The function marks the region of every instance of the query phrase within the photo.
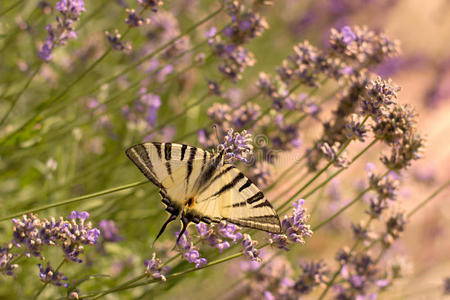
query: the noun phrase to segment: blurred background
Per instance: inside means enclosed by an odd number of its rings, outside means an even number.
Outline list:
[[[225,100],[214,96],[185,112],[183,108],[203,98],[207,78],[218,81],[217,66],[208,62],[191,67],[190,62],[202,52],[208,53],[207,44],[201,43],[210,27],[222,28],[227,18],[221,16],[189,33],[189,40],[179,47],[199,45],[197,49],[179,59],[174,70],[164,69],[158,73],[164,80],[146,78],[143,67],[109,82],[103,80],[123,69],[179,34],[219,7],[217,0],[166,1],[151,21],[152,30],[131,30],[122,52],[115,51],[49,110],[43,123],[38,121],[25,129],[14,141],[3,145],[0,160],[0,207],[3,215],[141,180],[144,176],[125,158],[124,149],[143,140],[177,141],[198,146],[197,129],[211,126],[206,111],[214,104]],[[320,49],[327,49],[330,29],[356,25],[367,25],[372,30],[385,32],[389,37],[401,41],[401,55],[390,59],[371,70],[386,78],[391,78],[400,87],[399,102],[412,104],[418,114],[418,128],[426,137],[427,143],[423,159],[416,162],[403,177],[398,206],[409,211],[450,178],[450,2],[446,0],[423,1],[415,0],[280,0],[258,10],[270,26],[262,35],[245,46],[254,53],[256,64],[246,70],[240,83],[223,85],[227,93],[226,100],[239,102],[256,93],[256,80],[259,72],[273,73],[297,43],[306,40]],[[109,273],[117,276],[117,282],[122,282],[132,274],[137,274],[142,258],[151,256],[149,245],[166,216],[153,187],[144,186],[131,190],[64,207],[50,209],[45,215],[67,215],[73,209],[90,211],[94,223],[107,218],[115,221],[123,241],[106,245],[106,252],[100,257],[87,255],[88,271],[81,266],[73,266],[72,273]],[[450,194],[447,189],[418,213],[408,225],[401,239],[387,252],[384,261],[401,260],[410,274],[396,281],[389,290],[378,295],[378,299],[443,299],[444,278],[450,276]],[[136,8],[135,1],[86,1],[86,12],[76,26],[78,38],[55,52],[51,62],[43,65],[29,89],[17,104],[0,132],[4,137],[26,120],[28,115],[40,111],[43,100],[56,95],[109,47],[103,31],[126,31],[124,7]],[[38,64],[37,52],[46,38],[45,25],[54,21],[54,1],[27,1],[0,17],[1,70],[0,79],[1,96],[0,110],[2,117],[10,106],[12,97],[24,83],[24,74],[29,74]],[[146,290],[122,295],[131,299],[137,297],[163,299],[190,298],[209,299],[217,296],[217,289],[224,280],[246,268],[243,261],[235,261],[197,273],[183,281],[175,281],[146,294]],[[325,258],[331,262],[337,250],[351,240],[350,224],[364,211],[362,207],[341,217],[323,231],[307,240],[306,245],[286,255],[293,265],[306,260]],[[360,175],[369,161],[378,165],[380,147],[330,184],[321,195],[335,200],[317,209],[313,201],[306,201],[307,210],[327,211],[333,205],[340,206],[351,200],[364,174]],[[139,78],[162,98],[156,119],[168,122],[144,137],[137,122],[124,122],[123,117],[143,87],[132,83]],[[18,281],[11,285],[0,288],[4,296],[21,295],[21,287],[27,292],[25,268],[18,271]],[[320,135],[316,120],[308,120],[301,132],[305,146]],[[223,299],[233,299],[242,295],[239,287],[222,293]],[[173,239],[167,234],[159,251],[169,254]],[[4,221],[0,228],[3,241],[9,238],[11,226]],[[276,174],[289,166],[290,159],[280,159]],[[273,200],[283,189],[284,184],[268,193]],[[333,109],[337,101],[331,101],[325,110],[325,115]],[[0,6],[0,11],[16,2],[4,1]],[[333,87],[327,87],[320,95],[326,95]],[[350,151],[363,149],[356,144]],[[115,102],[102,102],[116,96]],[[186,117],[170,119],[180,113]],[[91,289],[96,287],[94,283],[86,283]],[[120,299],[119,295],[110,295],[111,299]],[[13,283],[12,278],[6,278],[5,283]],[[153,68],[149,60],[145,69]],[[297,153],[285,154],[289,158]],[[310,223],[317,223],[313,216]]]

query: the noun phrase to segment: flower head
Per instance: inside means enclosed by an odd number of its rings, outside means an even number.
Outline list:
[[[305,242],[304,238],[312,236],[313,233],[310,228],[310,225],[307,224],[309,217],[306,213],[306,210],[303,206],[306,200],[300,199],[293,203],[293,210],[292,215],[285,215],[281,223],[282,232],[285,234],[271,234],[271,242],[276,245],[279,249],[289,250],[289,243],[297,243],[304,244]]]
[[[233,129],[230,129],[224,139],[223,143],[218,145],[218,151],[224,150],[225,152],[226,159],[230,161],[238,160],[242,161],[246,163],[248,162],[248,158],[252,153],[253,147],[251,143],[252,141],[252,135],[248,133],[245,129],[241,133],[237,132],[234,132]]]
[[[251,236],[248,234],[244,234],[243,237],[242,242],[242,246],[244,254],[252,261],[261,261],[260,255],[260,251],[256,248],[257,242],[257,241],[252,240]]]
[[[51,267],[50,263],[48,261],[46,269],[45,267],[45,270],[42,265],[38,263],[39,271],[40,269],[39,275],[40,279],[45,283],[49,283],[56,286],[63,286],[67,288],[69,285],[67,282],[63,284],[63,281],[67,281],[68,279],[67,277],[63,275],[64,274],[60,272],[55,270]]]
[[[162,274],[161,261],[159,258],[156,258],[156,253],[152,253],[152,258],[149,260],[145,259],[144,261],[145,269],[145,274],[150,277],[152,277],[156,279],[161,279],[162,281],[166,281],[166,277]]]

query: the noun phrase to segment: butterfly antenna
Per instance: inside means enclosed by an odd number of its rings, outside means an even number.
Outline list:
[[[215,132],[218,143],[220,143],[221,140],[219,134],[218,126],[217,124],[213,124],[211,127],[215,130]]]
[[[182,224],[182,228],[177,238],[176,243],[177,245],[179,241],[182,235],[183,235],[187,228],[188,222],[189,224],[189,219],[185,216],[183,215],[181,218]]]
[[[153,248],[154,244],[156,241],[162,234],[165,230],[168,224],[173,221],[177,218],[177,215],[175,214],[171,214],[164,224],[163,225],[157,236],[153,242],[152,245]]]

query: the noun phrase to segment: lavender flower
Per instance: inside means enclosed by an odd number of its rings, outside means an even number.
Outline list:
[[[224,139],[223,143],[218,145],[217,150],[220,151],[224,150],[226,159],[231,162],[238,160],[242,161],[247,164],[248,158],[252,153],[253,147],[251,144],[252,140],[252,135],[248,133],[245,129],[241,133],[237,132],[234,132],[233,129],[230,129]]]
[[[386,232],[383,234],[382,239],[383,244],[385,247],[389,247],[395,240],[399,239],[401,233],[403,232],[407,222],[407,219],[405,213],[401,212],[396,212],[390,216],[386,222]]]
[[[20,266],[17,264],[12,263],[12,261],[17,255],[9,251],[13,248],[13,244],[9,244],[2,247],[0,247],[0,272],[5,275],[10,276],[14,276],[14,270],[18,268]]]
[[[289,250],[290,243],[297,243],[304,244],[305,242],[304,238],[312,236],[313,233],[310,228],[310,225],[307,224],[309,217],[306,213],[306,210],[303,206],[306,200],[300,199],[296,200],[298,201],[294,201],[293,206],[294,207],[292,215],[289,216],[285,215],[281,223],[282,232],[285,234],[271,234],[271,243],[276,245],[279,249]]]
[[[127,17],[125,20],[125,24],[126,23],[131,27],[139,27],[145,24],[149,24],[150,23],[150,19],[149,18],[145,18],[139,17],[136,13],[134,9],[126,9]]]
[[[136,130],[143,134],[148,131],[152,129],[156,123],[157,119],[157,113],[161,104],[161,100],[159,96],[151,93],[147,93],[147,88],[141,88],[139,92],[139,98],[135,100],[131,106],[122,106],[122,113],[128,121],[128,126],[132,129]]]
[[[374,293],[370,291],[384,288],[388,283],[387,279],[381,274],[377,268],[376,263],[368,253],[361,253],[351,254],[349,253],[346,259],[342,261],[342,266],[340,274],[342,278],[341,282],[333,286],[336,293],[336,299],[361,299]]]
[[[119,235],[119,231],[115,224],[116,223],[112,220],[101,220],[98,225],[99,228],[102,234],[103,240],[109,242],[117,242],[123,240],[123,237]]]
[[[196,227],[197,231],[201,239],[205,241],[209,244],[209,246],[219,249],[219,252],[221,252],[225,249],[228,249],[230,246],[229,242],[225,241],[224,241],[218,237],[213,228],[208,228],[208,224],[200,223],[196,225]]]
[[[81,263],[82,261],[78,256],[84,252],[84,245],[95,245],[100,235],[100,231],[96,228],[92,228],[92,222],[85,222],[89,215],[87,212],[83,211],[83,212],[74,211],[69,215],[70,222],[65,223],[59,238],[63,241],[61,246],[68,259],[77,262]]]
[[[361,117],[356,114],[352,114],[349,122],[345,124],[345,133],[347,137],[347,138],[359,140],[359,141],[364,142],[367,136],[367,129],[365,125],[362,125],[362,122]]]
[[[75,21],[80,17],[81,13],[87,11],[85,10],[84,1],[82,0],[60,0],[62,1],[56,2],[56,9],[61,12],[63,16]]]
[[[39,275],[42,281],[46,283],[49,283],[56,286],[63,286],[66,288],[70,285],[67,283],[63,283],[63,281],[67,281],[68,279],[67,277],[63,275],[64,274],[60,272],[55,270],[51,267],[50,263],[48,261],[46,269],[44,269],[41,264],[38,264],[39,270],[40,270]]]
[[[62,18],[57,16],[56,19],[57,23],[55,27],[52,25],[45,26],[48,33],[46,40],[38,54],[41,59],[46,62],[50,61],[52,58],[52,51],[60,45],[65,45],[69,39],[74,39],[78,36],[73,26],[74,22],[78,20],[82,12],[86,12],[83,0],[62,0],[56,3],[56,9],[61,12]]]
[[[346,159],[346,155],[344,151],[338,155],[340,147],[341,146],[339,142],[336,142],[332,147],[327,143],[326,142],[321,145],[321,148],[322,152],[329,161],[333,162],[333,164],[337,167],[342,167],[344,168],[348,167],[349,163],[350,162]]]
[[[324,285],[328,280],[327,274],[330,273],[327,266],[322,260],[317,262],[303,263],[300,266],[302,270],[302,274],[301,274],[299,279],[294,284],[293,288],[298,294],[302,295],[309,294],[316,287],[320,285]]]
[[[237,225],[222,221],[224,222],[219,223],[218,227],[218,231],[220,235],[228,239],[231,239],[234,244],[236,244],[238,240],[242,239],[242,235],[239,231],[240,229]]]
[[[126,43],[121,40],[122,37],[117,28],[111,34],[109,31],[105,31],[105,35],[108,41],[113,49],[119,51],[123,51],[124,53],[128,53],[130,52],[132,48],[130,44]]]
[[[390,105],[396,103],[397,93],[400,89],[399,87],[393,84],[391,80],[386,81],[379,77],[375,80],[370,81],[366,88],[366,96],[362,97],[361,102],[362,113],[364,114],[371,115],[377,117],[383,115],[384,111],[388,110]]]
[[[196,268],[200,268],[207,264],[207,260],[204,258],[200,257],[200,254],[196,247],[195,248],[189,237],[187,232],[185,232],[181,237],[177,244],[180,247],[178,248],[184,256],[187,261],[191,263],[194,263]],[[180,232],[175,232],[175,235],[178,236]]]
[[[137,0],[137,3],[144,8],[149,7],[151,8],[153,12],[157,12],[159,7],[163,5],[163,1],[159,0]]]
[[[36,256],[42,258],[42,254],[41,253],[43,244],[45,240],[42,239],[40,233],[41,222],[37,215],[30,214],[29,216],[25,215],[20,219],[12,219],[13,225],[13,235],[12,244],[17,247],[25,246],[25,255],[28,257],[32,256]]]
[[[300,43],[293,48],[295,54],[289,56],[287,60],[283,60],[282,65],[276,69],[277,72],[283,82],[288,86],[295,80],[302,82],[309,86],[319,86],[319,81],[318,77],[320,70],[319,61],[321,61],[322,53],[318,49],[314,47],[307,41]]]
[[[362,27],[356,26],[352,28],[345,26],[341,30],[331,29],[330,40],[330,45],[335,54],[340,56],[344,59],[352,60],[357,62],[362,66],[366,65],[377,64],[385,60],[390,57],[398,55],[399,51],[399,41],[389,39],[384,33],[376,33],[370,30],[366,27]]]
[[[261,260],[260,256],[260,252],[256,247],[256,246],[258,242],[257,241],[253,241],[250,235],[248,234],[244,234],[243,237],[242,242],[242,246],[244,254],[252,261],[255,261],[260,262]]]
[[[152,253],[152,258],[149,260],[145,259],[144,261],[145,269],[145,273],[147,276],[162,280],[162,281],[166,281],[166,277],[162,274],[161,261],[159,258],[156,258],[156,253]]]

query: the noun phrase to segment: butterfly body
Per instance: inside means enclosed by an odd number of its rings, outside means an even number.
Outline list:
[[[279,233],[281,229],[279,219],[277,214],[263,194],[245,175],[232,165],[225,162],[225,150],[220,151],[214,155],[199,148],[181,144],[155,142],[135,145],[126,150],[126,154],[149,180],[159,188],[163,203],[167,206],[166,210],[170,215],[157,237],[161,235],[168,223],[180,216],[183,225],[179,239],[190,222],[196,223],[203,222],[208,224],[212,222],[219,222],[223,220],[239,225],[275,233]]]

